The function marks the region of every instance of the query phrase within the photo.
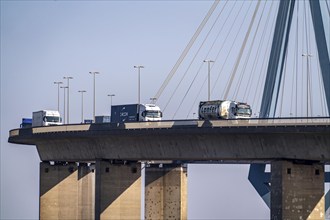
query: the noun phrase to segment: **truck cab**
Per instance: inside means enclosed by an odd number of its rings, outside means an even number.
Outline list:
[[[251,118],[252,113],[252,109],[251,109],[250,105],[249,105],[245,103],[236,103],[236,118],[238,119]]]
[[[162,118],[162,113],[159,107],[153,104],[141,104],[140,106],[139,121],[160,121]]]
[[[57,125],[61,125],[63,124],[60,115],[59,111],[53,110],[39,110],[41,111],[33,112],[32,123],[32,125],[33,127],[38,126],[46,126]]]

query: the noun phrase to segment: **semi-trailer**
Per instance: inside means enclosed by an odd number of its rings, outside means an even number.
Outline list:
[[[206,120],[227,119],[239,119],[250,118],[252,114],[251,106],[246,103],[239,102],[227,100],[214,100],[212,101],[201,101],[199,105],[199,120]]]
[[[162,118],[162,114],[161,109],[157,106],[153,104],[126,104],[124,105],[113,105],[111,108],[111,122],[114,123],[132,122],[143,121],[160,121]]]

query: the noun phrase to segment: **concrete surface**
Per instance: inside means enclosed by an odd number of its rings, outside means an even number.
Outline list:
[[[111,162],[100,160],[96,160],[95,197],[95,220],[102,220],[109,219],[118,220],[118,219],[125,220],[140,219],[141,215],[141,172],[140,165],[136,164],[119,165],[109,163]]]
[[[46,161],[56,160],[61,161],[94,161],[100,158],[104,159],[137,160],[155,160],[208,161],[212,160],[242,162],[268,162],[278,159],[315,160],[326,163],[330,162],[330,122],[313,122],[296,123],[292,122],[278,123],[258,123],[247,121],[186,121],[113,124],[109,123],[101,124],[55,126],[14,130],[10,132],[9,142],[14,143],[36,145],[41,160]]]
[[[184,220],[187,219],[187,170],[185,167],[177,166],[172,165],[172,167],[146,167],[145,176],[145,219],[149,220],[160,219],[180,219]]]
[[[78,205],[78,176],[77,167],[75,163],[71,164],[61,165],[63,164],[53,165],[48,164],[50,163],[41,162],[40,165],[40,220],[63,219],[77,219]]]
[[[298,164],[290,161],[281,160],[279,161],[275,161],[271,163],[271,220],[286,220],[295,219],[324,220],[325,218],[324,183],[324,165],[318,164]]]

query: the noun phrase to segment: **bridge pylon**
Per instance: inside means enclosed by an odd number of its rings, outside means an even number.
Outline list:
[[[267,205],[271,204],[271,213],[272,219],[283,219],[291,211],[297,215],[300,210],[295,208],[297,206],[305,208],[305,214],[303,218],[307,218],[306,214],[309,210],[311,215],[316,217],[315,210],[321,208],[324,215],[324,210],[329,208],[329,202],[324,203],[324,197],[317,206],[312,206],[316,204],[307,204],[314,207],[307,208],[302,204],[294,202],[288,205],[287,201],[304,200],[308,200],[312,203],[316,202],[312,199],[310,199],[306,192],[305,188],[313,187],[303,178],[303,173],[297,174],[293,178],[291,174],[287,177],[290,167],[286,171],[281,169],[285,166],[289,166],[287,162],[272,162],[271,173],[271,189],[263,183],[265,166],[264,164],[252,164],[250,167],[250,174],[256,174],[249,177],[250,182],[256,189]],[[281,0],[279,6],[271,51],[264,88],[259,118],[264,118],[275,117],[278,99],[287,52],[290,31],[296,0]],[[312,17],[317,48],[320,68],[322,75],[323,82],[326,101],[328,108],[328,115],[330,115],[330,67],[329,50],[327,40],[324,28],[324,24],[322,18],[322,14],[319,0],[310,0],[310,9]],[[305,174],[310,178],[319,180],[324,182],[324,168],[317,168],[318,172],[323,171],[317,178],[312,174],[307,174],[311,168],[307,168],[307,165],[291,164],[297,171],[307,169]],[[320,191],[316,189],[308,192],[313,196],[319,198]],[[280,198],[292,195],[293,192],[297,197],[290,200],[285,200]],[[298,179],[307,184],[296,184]],[[323,195],[324,193],[324,188],[321,189]],[[301,189],[304,194],[299,194]],[[288,210],[282,208],[287,206]],[[281,191],[281,195],[277,194]],[[311,163],[307,161],[307,164]]]

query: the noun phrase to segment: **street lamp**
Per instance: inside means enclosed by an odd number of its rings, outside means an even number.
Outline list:
[[[307,118],[309,114],[309,101],[308,97],[309,93],[309,79],[310,71],[309,58],[313,56],[312,54],[305,53],[303,54],[302,55],[302,56],[307,58],[307,78],[306,76],[307,88],[306,90],[307,96],[306,95],[307,100]]]
[[[101,74],[98,72],[89,72],[89,73],[94,75],[93,80],[93,121],[95,124],[95,75],[97,74]]]
[[[57,109],[59,112],[59,107],[60,97],[59,99],[60,93],[60,84],[63,84],[63,82],[54,82],[54,84],[57,84],[58,88],[58,96]]]
[[[66,89],[70,88],[67,86],[63,86],[59,88],[63,88],[64,91],[63,95],[64,93],[64,97],[63,101],[64,99],[63,110],[63,124],[65,124],[66,109],[65,102],[66,104],[66,98],[65,100],[66,96],[66,91],[65,93]]]
[[[67,124],[69,124],[69,80],[72,79],[73,79],[73,77],[67,76],[68,77],[63,77],[63,79],[67,79],[67,87],[68,91],[67,96]]]
[[[211,60],[205,60],[202,62],[207,62],[208,64],[208,101],[210,101],[210,63],[215,61]]]
[[[138,65],[133,67],[138,69],[138,104],[140,104],[140,69],[145,67],[141,65]]]
[[[81,93],[81,123],[83,123],[83,93],[87,92],[85,91],[87,90],[80,90],[77,92]]]
[[[155,104],[157,99],[158,98],[153,97],[149,99],[151,100],[151,104]]]
[[[110,115],[111,115],[112,101],[112,97],[116,96],[114,95],[116,94],[109,94],[106,96],[110,97]]]

